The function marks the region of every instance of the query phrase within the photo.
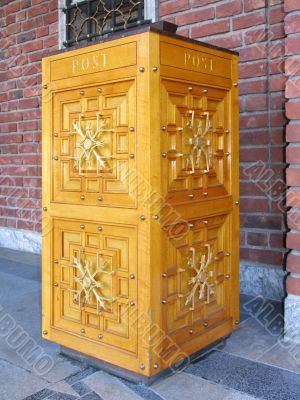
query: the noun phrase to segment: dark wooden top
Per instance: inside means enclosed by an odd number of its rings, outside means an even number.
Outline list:
[[[205,47],[218,50],[235,55],[240,54],[236,51],[230,50],[217,46],[207,43],[192,39],[176,34],[177,25],[166,21],[161,21],[153,23],[146,24],[126,30],[114,33],[108,35],[93,41],[89,43],[85,43],[72,46],[67,48],[54,51],[49,53],[46,57],[53,55],[62,53],[80,48],[86,47],[105,42],[146,32],[154,32],[190,43],[201,45]]]

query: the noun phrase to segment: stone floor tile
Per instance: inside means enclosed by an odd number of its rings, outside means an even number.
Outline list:
[[[74,390],[74,388],[70,385],[64,381],[59,381],[61,382],[58,382],[49,386],[48,388],[53,391],[56,392],[68,394],[76,397],[77,396],[78,398],[78,392]]]
[[[91,390],[87,385],[82,382],[78,382],[74,384],[73,383],[72,387],[75,392],[80,396],[82,396],[90,392]]]
[[[256,360],[263,354],[268,350],[274,346],[278,340],[276,336],[272,336],[259,322],[253,318],[251,318],[242,323],[240,329],[232,333],[230,337],[225,341],[225,345],[222,350],[226,352],[244,357],[252,360]]]
[[[18,251],[6,248],[0,247],[0,259],[8,260],[13,261],[17,264],[20,263],[26,264],[34,267],[35,266],[40,266],[41,264],[41,255],[27,252]]]
[[[189,365],[186,370],[187,373],[192,374],[224,386],[264,400],[300,400],[300,382],[299,375],[292,372],[264,364],[252,361],[222,352],[214,352],[208,357],[197,363]]]
[[[0,360],[0,396],[1,400],[22,400],[27,397],[35,393],[40,391],[45,388],[49,384],[44,379],[40,378],[29,372],[21,368],[15,366],[3,360]]]
[[[76,373],[71,375],[65,379],[66,382],[71,385],[82,380],[87,377],[93,374],[98,370],[93,367],[87,366],[85,366],[82,370]]]
[[[69,394],[63,393],[56,393],[46,399],[49,400],[78,400],[79,398],[78,396],[74,396]]]
[[[94,392],[91,392],[87,394],[80,399],[85,400],[103,400],[103,398],[99,396],[99,395]],[[122,399],[121,397],[120,400]]]
[[[29,396],[22,400],[42,400],[46,399],[50,396],[54,394],[55,393],[47,388],[46,388]]]
[[[161,396],[160,396],[152,390],[151,386],[147,386],[141,383],[139,384],[127,381],[124,379],[119,378],[119,380],[123,382],[124,384],[125,385],[145,400],[163,400]]]
[[[300,344],[296,344],[291,342],[285,342],[281,343],[280,340],[277,344],[259,358],[259,361],[292,371],[293,372],[300,374]]]
[[[142,398],[127,387],[119,380],[117,378],[102,371],[99,371],[91,375],[85,379],[84,378],[84,383],[88,385],[92,390],[105,400],[114,400],[118,399],[127,400],[141,400]]]

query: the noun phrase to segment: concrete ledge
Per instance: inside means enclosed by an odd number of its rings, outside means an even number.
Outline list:
[[[290,294],[286,297],[284,306],[285,330],[284,336],[285,340],[291,341],[291,342],[300,344],[300,296]]]
[[[41,254],[41,249],[42,237],[40,233],[30,231],[13,229],[7,228],[0,228],[0,247],[2,247],[20,251],[28,252],[37,254]]]

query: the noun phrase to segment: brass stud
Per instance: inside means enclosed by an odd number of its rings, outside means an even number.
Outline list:
[[[234,203],[235,205],[239,205],[239,201],[235,201]]]
[[[230,252],[226,252],[226,256],[230,256],[232,254]]]
[[[102,93],[102,88],[97,88],[97,91],[100,93]]]
[[[208,93],[208,91],[209,90],[205,89],[203,91],[204,94]]]
[[[162,304],[167,304],[167,300],[163,299],[165,300],[162,300]]]
[[[146,219],[145,215],[141,215],[140,218],[140,220],[144,221]]]
[[[158,220],[159,218],[159,216],[158,215],[154,215],[153,218],[154,220]]]
[[[193,200],[194,196],[193,194],[189,194],[188,196],[191,200],[192,198]]]
[[[153,366],[154,369],[158,369],[159,366],[156,362]]]
[[[103,339],[103,334],[99,334],[98,337],[99,339]]]
[[[97,230],[98,228],[98,231],[102,231],[103,229],[103,227],[102,226],[98,226]]]
[[[103,197],[102,196],[98,196],[97,200],[99,201],[103,201]]]
[[[57,282],[55,282],[54,285],[54,287],[58,287],[59,286]]]
[[[80,198],[81,200],[85,200],[85,196],[83,195],[81,195]]]
[[[144,364],[140,364],[140,368],[141,370],[145,370],[145,365]]]
[[[135,306],[135,301],[133,300],[131,301],[130,302],[130,306]]]
[[[84,224],[80,224],[80,229],[85,229],[85,225]]]
[[[82,91],[81,89],[80,94],[82,97],[85,93],[85,91],[83,90]]]
[[[46,85],[45,83],[43,86],[43,90],[44,88],[46,90],[48,87],[47,83]]]
[[[189,329],[189,334],[193,334],[193,329]]]
[[[164,152],[161,154],[163,158],[166,158],[167,157],[167,153]]]
[[[54,264],[58,264],[59,263],[58,259],[55,259],[54,262]]]
[[[58,133],[56,132],[55,131],[53,135],[55,136],[53,137],[58,137]]]
[[[238,321],[237,319],[235,322],[235,325],[239,325],[240,323],[239,319]]]
[[[206,198],[208,195],[208,193],[207,192],[203,192],[203,194]]]
[[[80,331],[83,335],[85,333],[85,329],[83,328],[81,328]]]
[[[236,87],[238,87],[238,83],[235,82],[233,86]]]
[[[162,273],[162,278],[167,278],[167,273]]]
[[[191,227],[191,230],[194,226],[194,224],[193,223],[189,223],[188,225],[190,229]]]
[[[43,335],[48,335],[48,331],[46,330],[44,330],[43,333]]]
[[[204,220],[203,222],[206,226],[208,224],[208,220]]]
[[[167,130],[166,126],[163,126],[161,127],[162,131],[166,131]]]
[[[54,156],[53,159],[53,160],[57,161],[59,159],[58,156]]]
[[[208,327],[208,323],[206,322],[204,322],[203,325],[204,327]]]
[[[191,87],[190,85],[188,88],[189,91],[192,91],[193,89],[192,85]]]
[[[135,156],[132,152],[129,156],[132,160]]]
[[[231,153],[229,152],[225,152],[225,153],[226,156],[230,156]]]
[[[230,279],[230,274],[226,274],[225,277],[226,279]]]
[[[143,67],[139,67],[139,71],[143,73],[145,70],[145,68]]]
[[[229,128],[228,130],[227,128],[225,131],[226,134],[229,134],[230,132]]]
[[[46,206],[44,206],[43,209],[43,211],[47,212],[46,211],[48,210]]]
[[[158,68],[157,66],[153,66],[152,70],[155,72],[159,69]]]
[[[135,130],[135,128],[134,127],[130,127],[129,130],[130,132],[134,132]]]
[[[134,274],[130,274],[130,279],[133,280],[135,279],[135,275]]]

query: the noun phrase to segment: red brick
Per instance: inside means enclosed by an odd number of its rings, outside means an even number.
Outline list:
[[[242,4],[240,0],[232,0],[234,1],[229,1],[216,7],[216,16],[217,18],[221,18],[230,16],[241,13],[242,8]]]
[[[282,91],[284,90],[285,86],[286,79],[284,76],[280,75],[276,76],[273,76],[269,78],[269,89],[271,92]]]
[[[27,53],[42,49],[43,47],[43,41],[41,40],[37,40],[39,41],[35,41],[27,43],[22,46],[22,49],[24,53]]]
[[[164,16],[181,11],[183,11],[189,9],[190,5],[189,4],[189,0],[180,0],[182,1],[175,0],[171,0],[173,1],[169,1],[160,5],[160,15],[163,16]]]
[[[245,78],[251,78],[263,76],[266,76],[267,70],[267,62],[265,61],[258,61],[260,62],[244,63],[240,63],[239,66],[239,77],[240,79]]]
[[[300,296],[300,279],[295,277],[289,276],[287,278],[286,285],[286,289],[289,294],[291,294],[295,295]]]
[[[191,31],[191,37],[194,38],[206,37],[207,36],[229,32],[230,28],[229,20],[225,20],[223,21],[218,21],[200,25],[202,26],[193,27]]]
[[[293,54],[291,55],[300,54],[300,37],[299,35],[297,36],[298,35],[291,37],[287,37],[285,41],[285,53],[286,55]]]
[[[241,115],[240,118],[240,127],[241,129],[258,128],[263,128],[267,126],[268,122],[268,115],[266,114],[256,115],[258,114],[252,115]]]
[[[286,150],[286,159],[287,163],[290,163],[295,164],[299,163],[300,157],[300,145],[299,147],[294,145],[294,146],[289,145]]]
[[[300,76],[300,57],[298,58],[286,59],[285,64],[285,69],[286,75],[291,76]]]
[[[246,47],[241,48],[239,52],[240,56],[239,59],[240,63],[253,60],[266,59],[267,55],[267,53],[266,44],[257,44],[259,45],[254,45]]]
[[[229,49],[233,49],[241,46],[242,44],[242,37],[241,33],[230,33],[217,38],[209,38],[209,43],[215,45],[225,48]]]
[[[250,152],[248,148],[246,149],[241,149],[240,152],[240,158],[242,162],[255,162],[258,160],[264,161],[264,162],[268,160],[268,152],[267,148],[255,148],[255,152],[253,148]]]
[[[287,271],[295,273],[300,274],[300,256],[290,253],[287,258]]]
[[[290,207],[295,207],[299,208],[300,206],[300,190],[296,189],[288,189],[287,192],[287,205]],[[287,173],[289,169],[290,170],[289,168],[287,171]]]
[[[289,98],[295,98],[300,97],[300,79],[289,79],[286,85],[285,92],[286,97]],[[300,120],[300,117],[299,118]]]
[[[260,233],[252,232],[248,232],[247,235],[247,244],[254,246],[259,246],[264,247],[268,245],[268,237],[266,233]]]
[[[269,241],[270,243],[270,247],[274,248],[283,249],[285,248],[285,236],[283,233],[279,233],[277,234],[273,233],[269,235],[271,236],[270,237]]]
[[[255,29],[250,29],[246,31],[245,30],[244,36],[245,44],[251,44],[266,41],[267,37],[267,30],[264,26],[263,28]]]
[[[43,2],[43,3],[34,7],[31,7],[28,11],[28,19],[30,19],[34,17],[39,16],[48,12],[49,11],[49,7],[48,0],[47,2]]]
[[[258,131],[243,131],[243,129],[240,133],[240,146],[242,147],[251,145],[255,146],[260,145],[267,145],[269,142],[269,132],[266,130],[259,129]]]
[[[215,12],[214,8],[207,8],[209,9],[193,11],[180,15],[176,17],[176,21],[178,25],[183,25],[195,23],[208,20],[214,18]]]
[[[299,0],[284,0],[284,9],[286,12],[300,10]]]
[[[283,5],[278,6],[280,7],[276,7],[270,8],[269,13],[269,24],[274,24],[282,22],[284,19],[285,14],[284,12]]]
[[[238,30],[247,28],[266,23],[266,16],[265,11],[259,11],[254,13],[241,16],[234,18],[232,22],[233,30]]]
[[[242,259],[248,260],[257,263],[261,263],[265,265],[281,265],[282,263],[283,257],[281,252],[277,251],[268,250],[252,249],[242,248],[240,254]]]
[[[247,12],[262,8],[265,8],[266,4],[266,0],[244,0],[244,8],[246,12]]]
[[[287,184],[290,186],[300,186],[300,168],[288,168],[286,171],[287,180]]]
[[[287,118],[291,119],[292,120],[300,119],[300,101],[288,101],[286,104],[286,112]]]
[[[297,15],[287,15],[287,18],[286,16],[284,26],[286,35],[287,34],[300,32],[300,14],[295,14]],[[299,8],[300,10],[300,5]]]
[[[286,138],[288,142],[300,142],[300,123],[294,124],[289,123],[286,129]]]
[[[239,91],[240,95],[246,94],[259,93],[265,93],[267,89],[267,82],[265,78],[263,79],[258,79],[254,81],[252,80],[247,80],[240,82],[239,87]]]
[[[47,26],[51,24],[56,22],[58,19],[57,12],[53,12],[44,16],[43,17],[43,22],[45,26]]]
[[[240,200],[241,208],[241,212],[268,212],[269,208],[267,199],[249,198],[241,198]]]

